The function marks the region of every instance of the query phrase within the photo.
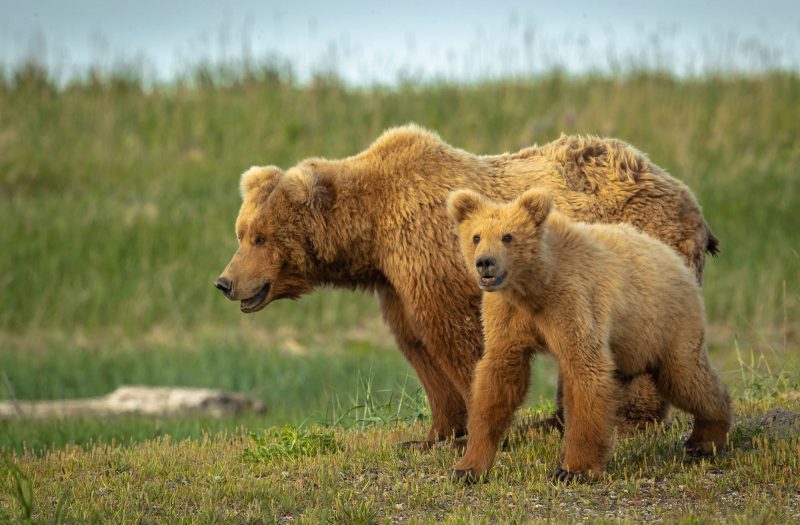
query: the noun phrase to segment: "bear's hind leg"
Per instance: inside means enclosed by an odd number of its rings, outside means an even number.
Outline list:
[[[711,455],[724,448],[731,425],[732,419],[730,398],[710,364],[702,335],[689,338],[676,344],[675,350],[665,357],[659,370],[657,383],[666,398],[677,407],[693,415],[694,419],[693,429],[684,446],[689,454],[695,456],[704,456]]]
[[[426,349],[421,342],[414,345],[401,345],[401,349],[416,372],[425,391],[431,411],[431,427],[425,440],[420,442],[413,441],[403,443],[403,445],[417,448],[426,449],[437,442],[448,439],[464,436],[466,432],[467,416],[466,404],[461,395],[448,380],[444,373],[439,370],[428,354]]]
[[[618,429],[621,435],[629,435],[638,430],[644,429],[648,424],[659,423],[666,418],[669,408],[669,404],[665,399],[655,383],[655,378],[649,373],[644,373],[628,378],[617,378],[620,385],[621,401],[619,405],[618,419],[619,423]]]
[[[548,429],[554,429],[563,434],[565,417],[564,414],[563,389],[563,378],[561,372],[559,371],[558,376],[555,402],[556,408],[553,414],[549,416],[536,425],[536,427]]]

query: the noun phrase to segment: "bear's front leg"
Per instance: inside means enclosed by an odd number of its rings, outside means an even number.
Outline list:
[[[469,482],[475,482],[484,479],[492,465],[500,442],[505,434],[515,411],[523,402],[528,389],[530,374],[530,351],[524,348],[516,347],[492,348],[487,346],[486,354],[477,366],[469,406],[467,452],[456,465],[453,474],[454,479]]]
[[[597,344],[593,345],[575,345],[571,349],[554,351],[559,362],[563,377],[563,391],[566,421],[564,453],[561,468],[552,475],[557,481],[568,482],[587,475],[591,477],[604,473],[606,460],[611,447],[619,396],[618,385],[613,375],[614,365],[610,350],[607,345]]]
[[[378,294],[385,320],[394,334],[399,348],[416,372],[427,396],[432,416],[432,425],[425,439],[403,442],[400,446],[425,450],[442,440],[463,436],[466,431],[467,412],[465,400],[456,386],[448,379],[448,375],[439,367],[431,352],[422,341],[419,335],[414,328],[415,324],[408,319],[405,306],[396,291],[388,285],[378,290]]]

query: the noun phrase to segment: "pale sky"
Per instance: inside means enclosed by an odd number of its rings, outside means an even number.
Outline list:
[[[641,60],[686,73],[722,66],[754,71],[764,66],[800,69],[800,0],[728,1],[673,0],[668,2],[573,0],[569,2],[474,1],[454,2],[391,1],[351,2],[296,0],[291,2],[183,0],[142,0],[121,2],[94,0],[0,1],[0,63],[9,67],[31,54],[65,77],[90,65],[110,66],[122,59],[143,61],[147,75],[165,79],[201,60],[275,56],[288,60],[301,81],[320,68],[333,68],[352,83],[388,82],[402,73],[410,77],[478,78],[488,76],[536,72],[557,64],[573,72],[608,68],[613,61]]]

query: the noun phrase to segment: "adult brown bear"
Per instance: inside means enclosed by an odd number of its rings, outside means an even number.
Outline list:
[[[433,424],[423,445],[466,432],[466,403],[473,371],[482,353],[481,292],[464,267],[458,241],[447,216],[446,201],[450,191],[463,188],[475,190],[494,200],[509,201],[530,188],[549,188],[559,209],[575,220],[610,223],[627,222],[656,237],[676,250],[701,281],[706,252],[715,253],[717,244],[691,191],[626,143],[613,139],[565,136],[542,147],[531,147],[512,154],[478,156],[448,145],[435,134],[413,125],[388,130],[363,152],[343,160],[308,159],[285,171],[273,166],[250,168],[241,178],[242,205],[235,225],[239,248],[215,284],[229,299],[240,301],[243,313],[256,312],[278,298],[297,298],[321,285],[373,290],[378,294],[385,320],[389,324],[402,351],[416,371],[429,399]],[[663,418],[666,408],[649,375],[627,378],[622,413],[633,422]]]

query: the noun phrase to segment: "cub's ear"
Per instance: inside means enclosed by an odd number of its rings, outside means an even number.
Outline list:
[[[465,220],[471,215],[481,208],[484,204],[484,198],[479,194],[471,190],[457,190],[450,194],[447,201],[447,208],[448,214],[454,223],[459,224]]]
[[[517,201],[519,206],[530,214],[535,225],[541,224],[547,217],[553,209],[553,200],[552,196],[548,191],[542,190],[529,190],[520,196]]]
[[[305,205],[318,210],[323,210],[330,206],[335,199],[335,189],[333,183],[329,178],[318,175],[309,168],[304,166],[290,169],[286,174],[281,186],[286,193],[289,199],[300,204]]]
[[[240,180],[240,193],[243,200],[248,194],[257,189],[263,191],[265,196],[269,195],[275,187],[278,181],[283,174],[282,170],[274,166],[253,166],[242,174]]]

